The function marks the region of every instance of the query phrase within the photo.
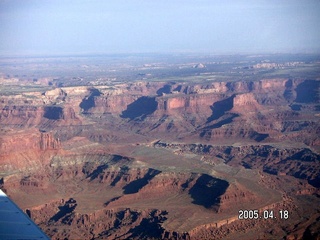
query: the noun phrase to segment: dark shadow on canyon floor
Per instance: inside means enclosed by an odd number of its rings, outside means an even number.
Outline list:
[[[128,184],[127,185],[123,187],[124,193],[125,194],[131,194],[136,193],[142,188],[146,185],[147,185],[150,180],[160,173],[161,173],[161,171],[153,169],[149,169],[147,173],[141,178],[133,181]]]
[[[51,120],[58,120],[62,118],[63,116],[63,108],[61,107],[53,106],[49,106],[44,108],[44,113],[43,117]]]
[[[167,84],[165,85],[161,88],[156,91],[158,92],[156,92],[158,96],[160,96],[164,94],[169,94],[171,91],[171,85]]]
[[[139,225],[130,230],[129,233],[131,234],[130,238],[139,239],[161,239],[164,232],[164,228],[160,225],[168,218],[164,217],[168,214],[166,211],[162,211],[161,214],[157,213],[157,210],[153,210],[150,214],[150,218],[144,218]]]
[[[65,217],[73,212],[77,205],[76,201],[74,199],[70,198],[65,204],[64,206],[60,206],[59,208],[59,212],[55,214],[55,215],[50,218],[49,222],[52,221],[56,222],[60,220],[60,219],[64,220]]]
[[[194,204],[203,206],[206,208],[210,208],[214,206],[217,206],[220,202],[220,196],[225,193],[226,189],[228,188],[229,184],[227,181],[215,178],[210,176],[206,174],[202,174],[197,180],[193,187],[189,190],[189,194],[191,195]]]
[[[216,102],[210,107],[212,111],[212,115],[208,118],[206,123],[209,123],[213,121],[218,119],[225,114],[225,113],[233,108],[233,100],[235,96],[234,95],[226,99],[219,101]]]
[[[142,120],[145,119],[147,115],[149,115],[156,111],[158,104],[154,97],[148,97],[144,96],[137,99],[137,100],[132,103],[128,105],[126,110],[124,110],[120,116],[122,118],[127,118],[131,120],[140,118],[138,119]]]
[[[89,91],[91,91],[90,95],[87,98],[83,99],[79,106],[83,111],[87,112],[90,108],[95,107],[95,103],[94,99],[96,96],[100,96],[101,94],[101,92],[97,89],[92,89]]]
[[[302,103],[318,103],[320,98],[319,96],[320,82],[315,80],[306,80],[298,85],[295,90],[296,90],[297,95],[295,101],[295,102]]]

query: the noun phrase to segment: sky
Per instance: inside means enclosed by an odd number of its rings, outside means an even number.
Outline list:
[[[320,52],[320,0],[217,0],[49,0],[0,0],[0,55],[87,54],[129,53],[210,53],[214,54],[253,53],[291,53]]]

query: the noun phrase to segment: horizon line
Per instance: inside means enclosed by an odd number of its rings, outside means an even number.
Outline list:
[[[224,52],[209,52],[211,51],[206,52],[202,51],[163,51],[159,52],[155,51],[135,52],[85,52],[53,53],[27,53],[23,54],[11,53],[3,53],[5,54],[0,53],[0,58],[44,58],[67,57],[87,57],[120,56],[125,56],[154,55],[164,56],[177,55],[185,55],[200,56],[198,55],[207,56],[229,56],[242,55],[246,56],[251,55],[320,55],[320,50],[316,51],[298,51],[294,52],[290,51],[260,51],[250,52],[240,51],[234,52],[236,51]]]

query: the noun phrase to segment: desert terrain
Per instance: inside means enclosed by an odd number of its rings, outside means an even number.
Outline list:
[[[25,58],[2,58],[0,62],[0,188],[52,239],[320,239],[320,57],[315,55],[276,55],[201,56],[190,55],[132,56],[108,56]],[[255,211],[257,216],[249,215]]]

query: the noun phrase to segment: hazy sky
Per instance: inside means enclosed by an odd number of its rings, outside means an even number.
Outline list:
[[[259,52],[320,52],[320,0],[314,0],[219,0],[54,0],[0,0],[0,54],[63,54],[74,53],[78,54],[91,53],[182,52],[232,53]]]

